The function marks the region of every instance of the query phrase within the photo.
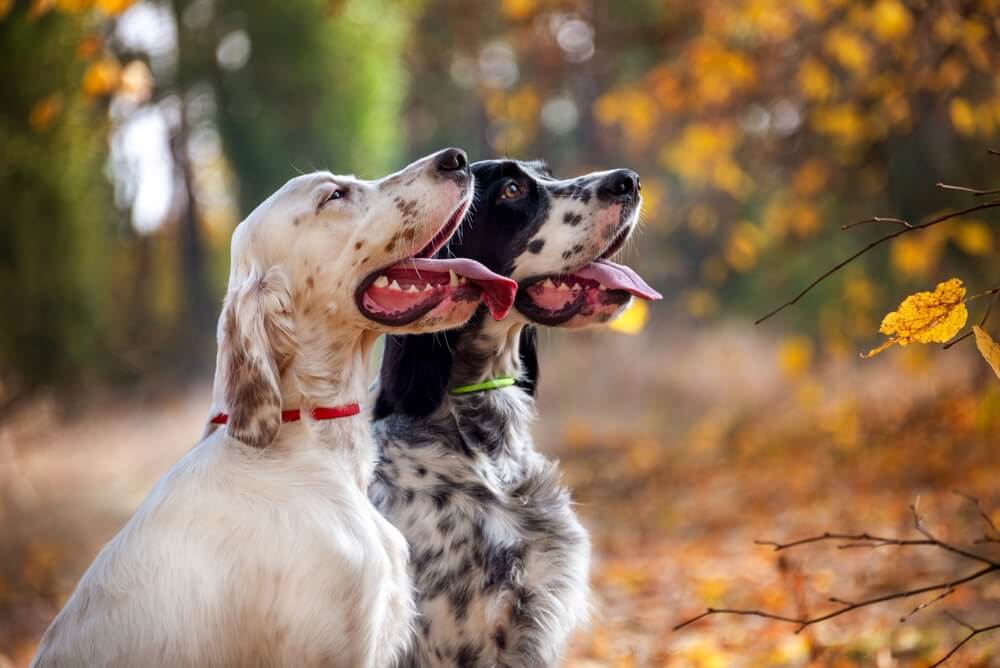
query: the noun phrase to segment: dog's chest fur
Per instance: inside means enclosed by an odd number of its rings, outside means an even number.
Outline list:
[[[587,578],[590,551],[588,538],[572,510],[569,493],[561,484],[556,464],[534,451],[527,428],[532,414],[531,400],[520,388],[446,399],[441,409],[425,420],[395,415],[376,423],[376,437],[382,452],[370,496],[378,508],[403,534],[409,543],[418,614],[411,666],[550,666],[558,663],[571,630],[587,617]]]
[[[302,447],[279,454],[251,449],[219,430],[196,446],[163,478],[137,513],[97,558],[48,632],[37,666],[269,666],[377,667],[391,665],[404,649],[412,616],[411,585],[406,569],[407,548],[399,532],[378,516],[360,488],[344,473],[343,453]]]

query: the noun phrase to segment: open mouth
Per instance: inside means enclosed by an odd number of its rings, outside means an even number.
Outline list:
[[[583,316],[588,320],[606,321],[615,316],[632,297],[650,300],[662,300],[662,295],[652,288],[630,267],[613,262],[607,259],[619,250],[633,230],[628,224],[615,238],[601,257],[585,265],[572,273],[535,276],[521,281],[516,301],[517,308],[527,317],[543,325],[554,326],[563,324],[577,316]]]
[[[372,273],[360,283],[355,296],[358,307],[367,318],[387,326],[403,326],[414,322],[435,310],[445,310],[448,306],[463,302],[478,302],[481,298],[495,319],[499,320],[506,316],[514,302],[517,290],[516,282],[491,271],[476,261],[464,258],[430,259],[455,232],[465,213],[468,204],[462,204],[426,246],[409,258]]]

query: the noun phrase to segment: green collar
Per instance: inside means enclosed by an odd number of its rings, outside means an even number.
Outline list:
[[[514,385],[516,381],[513,377],[506,376],[490,379],[477,383],[457,387],[450,390],[451,395],[461,395],[485,391],[495,390]]]

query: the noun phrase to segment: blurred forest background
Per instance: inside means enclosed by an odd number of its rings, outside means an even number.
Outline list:
[[[1000,188],[1000,103],[1000,0],[505,0],[478,4],[449,0],[0,0],[0,465],[0,667],[26,665],[38,636],[95,552],[201,429],[213,359],[214,325],[228,267],[228,237],[240,218],[293,174],[320,168],[374,178],[441,146],[463,146],[473,159],[502,155],[546,159],[560,175],[627,165],[642,174],[645,230],[627,257],[668,299],[622,320],[614,332],[545,335],[539,442],[560,459],[595,541],[596,621],[574,644],[570,666],[929,666],[967,633],[945,610],[976,626],[1000,623],[1000,578],[979,580],[901,624],[898,618],[921,600],[861,611],[795,635],[790,625],[754,618],[713,618],[673,634],[670,627],[710,606],[757,607],[801,617],[830,607],[829,597],[851,598],[960,576],[969,565],[930,551],[809,549],[781,556],[753,544],[841,529],[909,535],[909,505],[920,493],[938,531],[961,543],[982,536],[981,517],[952,488],[981,497],[987,515],[999,522],[1000,385],[969,341],[946,351],[913,345],[864,362],[856,354],[877,344],[880,318],[905,296],[956,275],[975,294],[999,286],[996,212],[987,210],[900,238],[851,264],[789,310],[755,329],[751,323],[887,229],[876,223],[841,232],[840,225],[880,215],[913,221],[982,201],[935,183]],[[970,640],[949,666],[1000,666],[1000,632]],[[989,305],[985,298],[968,305],[976,321]]]

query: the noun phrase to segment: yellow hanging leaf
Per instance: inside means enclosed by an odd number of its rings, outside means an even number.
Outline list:
[[[1000,344],[994,341],[988,333],[978,325],[972,326],[975,334],[977,348],[985,360],[990,364],[996,375],[1000,378]]]
[[[800,336],[791,336],[782,341],[778,349],[778,360],[780,368],[788,379],[793,380],[800,378],[808,371],[812,361],[813,353],[813,344],[808,338]]]
[[[991,231],[987,224],[979,221],[965,221],[954,229],[952,235],[955,242],[964,252],[970,255],[983,256],[989,255],[993,250],[993,239]]]
[[[954,278],[938,284],[933,292],[919,292],[904,299],[897,310],[886,315],[881,324],[879,331],[890,338],[880,346],[862,356],[868,358],[874,356],[895,344],[905,346],[911,343],[944,343],[956,335],[966,323],[968,314],[964,301],[966,290],[961,280]]]
[[[501,4],[502,11],[510,18],[514,20],[523,20],[529,18],[535,13],[537,2],[534,0],[503,0]]]
[[[633,299],[631,305],[617,318],[608,324],[609,328],[615,331],[627,334],[636,334],[643,329],[648,319],[648,307],[645,301],[641,299]]]
[[[84,73],[81,86],[84,93],[89,96],[96,97],[110,94],[117,88],[120,82],[121,68],[118,62],[112,58],[104,58],[91,64]]]
[[[97,0],[96,5],[101,11],[110,16],[116,16],[121,14],[132,5],[134,0]]]
[[[973,114],[972,108],[968,101],[963,98],[956,97],[952,99],[949,105],[949,113],[952,125],[958,133],[965,135],[971,135],[975,129],[975,120]]]
[[[913,24],[913,18],[905,6],[897,0],[879,0],[872,9],[872,28],[879,39],[885,43],[903,38],[911,31]]]
[[[92,0],[56,0],[55,5],[62,12],[70,14],[76,14],[89,10],[92,4]]]

